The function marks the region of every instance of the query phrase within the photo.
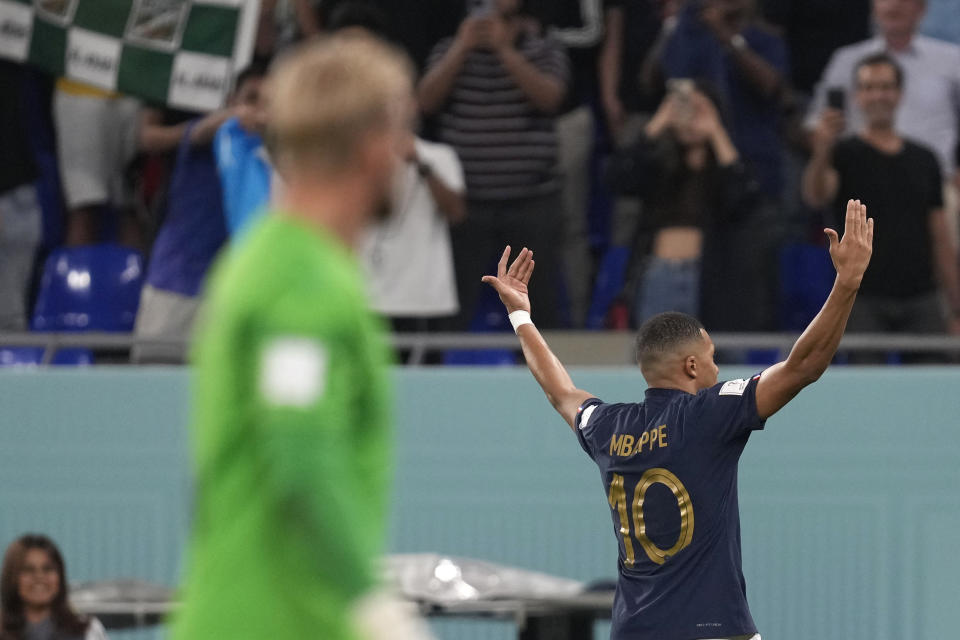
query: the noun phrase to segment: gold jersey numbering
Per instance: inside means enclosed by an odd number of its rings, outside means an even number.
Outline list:
[[[615,454],[622,457],[627,457],[657,448],[663,448],[668,446],[666,430],[667,425],[663,424],[654,429],[644,432],[637,438],[630,434],[612,435],[609,452],[611,456]]]
[[[610,507],[618,513],[620,522],[619,531],[624,544],[625,554],[624,566],[631,568],[635,565],[634,538],[638,541],[650,560],[657,564],[663,564],[671,557],[689,545],[692,541],[694,526],[694,512],[688,491],[683,484],[672,472],[662,468],[651,468],[642,475],[635,488],[632,503],[627,502],[623,475],[614,474],[609,489],[608,500]],[[666,485],[676,498],[680,512],[680,532],[676,543],[668,549],[660,549],[647,537],[643,509],[643,505],[646,493],[650,486],[658,483]],[[632,509],[632,523],[629,513]],[[631,535],[631,523],[634,529]]]

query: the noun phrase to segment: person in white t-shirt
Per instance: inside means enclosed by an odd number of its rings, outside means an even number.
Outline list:
[[[395,331],[421,331],[438,329],[443,320],[458,313],[458,302],[454,265],[448,224],[461,222],[466,216],[464,175],[458,156],[451,146],[427,141],[411,136],[404,154],[408,161],[399,174],[394,188],[393,207],[391,213],[367,233],[360,253],[368,274],[372,308],[389,318]]]

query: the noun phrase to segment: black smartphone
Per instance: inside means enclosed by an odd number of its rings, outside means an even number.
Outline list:
[[[845,90],[840,87],[833,87],[828,89],[827,94],[827,105],[828,107],[842,111],[845,109]]]

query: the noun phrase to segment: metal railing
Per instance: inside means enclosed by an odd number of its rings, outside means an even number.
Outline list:
[[[189,345],[187,341],[148,339],[120,333],[0,333],[0,347],[39,347],[44,350],[40,366],[50,365],[57,351],[66,348],[84,348],[92,350],[124,352],[136,346],[162,348],[173,353],[175,362],[184,362]],[[634,363],[634,333],[626,331],[546,331],[544,336],[562,362],[571,365],[621,365]],[[520,350],[517,338],[511,333],[404,333],[391,335],[392,345],[404,354],[403,364],[420,365],[426,362],[428,353],[450,350]],[[923,354],[940,354],[960,362],[960,336],[905,334],[871,334],[846,334],[840,346],[841,352],[907,352]],[[719,333],[710,335],[719,352],[743,352],[757,350],[776,350],[784,358],[798,337],[792,333]]]

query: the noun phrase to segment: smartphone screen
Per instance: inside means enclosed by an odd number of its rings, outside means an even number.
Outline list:
[[[838,87],[834,87],[827,90],[827,106],[834,109],[843,111],[845,107],[845,92],[843,88]]]

